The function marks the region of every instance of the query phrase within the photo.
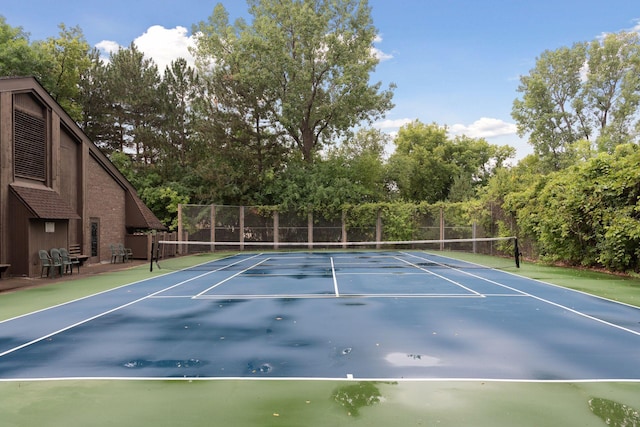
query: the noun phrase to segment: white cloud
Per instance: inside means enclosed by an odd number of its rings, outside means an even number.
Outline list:
[[[165,28],[159,25],[155,25],[150,27],[140,36],[136,38],[133,42],[136,46],[147,58],[151,58],[158,67],[159,74],[162,74],[167,66],[173,61],[179,58],[185,58],[189,66],[194,66],[195,60],[189,51],[189,47],[195,44],[194,37],[188,35],[188,30],[184,27],[180,26],[170,29]],[[95,45],[103,54],[103,59],[108,60],[108,55],[123,47],[114,41],[104,40]]]
[[[98,43],[97,43],[95,47],[102,52],[103,56],[103,58],[108,58],[109,54],[113,53],[119,50],[121,47],[119,44],[113,41],[104,40]]]
[[[393,55],[385,53],[377,48],[373,48],[372,50],[375,57],[381,62],[392,59]]]
[[[195,60],[189,51],[189,47],[194,45],[194,38],[188,35],[188,30],[184,27],[180,26],[170,29],[165,28],[159,25],[155,25],[148,28],[146,32],[134,40],[134,44],[144,53],[146,57],[152,58],[157,65],[160,73],[162,74],[167,66],[173,61],[179,58],[184,58],[190,66],[194,66]]]
[[[394,55],[388,54],[379,49],[373,46],[372,51],[374,56],[381,62],[392,59]],[[380,35],[376,35],[374,39],[374,43],[381,43],[383,39]]]
[[[383,131],[397,130],[401,127],[412,122],[413,120],[406,118],[401,119],[397,119],[393,120],[387,119],[373,124],[374,127],[379,129]]]
[[[465,135],[472,138],[488,138],[507,135],[515,135],[517,132],[517,127],[515,124],[506,122],[500,119],[482,117],[480,119],[469,125],[457,124],[452,125],[449,129],[451,134],[456,135]]]

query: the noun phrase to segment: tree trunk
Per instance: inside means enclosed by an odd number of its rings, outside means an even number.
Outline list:
[[[302,143],[301,150],[302,148],[303,159],[308,163],[313,163],[313,154],[315,142],[313,131],[308,125],[302,127]]]

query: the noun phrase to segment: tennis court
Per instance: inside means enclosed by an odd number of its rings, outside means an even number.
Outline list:
[[[496,270],[422,251],[391,251],[348,251],[243,253],[166,274],[0,323],[0,380],[92,378],[117,379],[207,378],[398,380],[640,381],[640,309],[519,276],[516,270]]]

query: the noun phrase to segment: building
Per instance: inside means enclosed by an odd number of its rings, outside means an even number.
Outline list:
[[[111,244],[125,243],[127,238],[135,232],[164,229],[163,225],[141,200],[130,183],[46,91],[34,77],[0,78],[0,264],[7,267],[4,275],[36,277],[40,274],[39,250],[62,247],[71,248],[87,256],[89,263],[107,262],[111,260]]]

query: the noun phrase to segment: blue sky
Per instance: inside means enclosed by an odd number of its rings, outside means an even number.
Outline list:
[[[383,57],[372,80],[397,85],[394,98],[395,107],[377,127],[393,133],[404,123],[414,120],[448,126],[452,133],[485,138],[493,144],[508,144],[516,147],[519,159],[532,151],[529,145],[515,134],[515,124],[510,115],[520,76],[527,75],[542,52],[584,41],[591,41],[606,33],[640,29],[640,6],[636,0],[463,0],[369,0],[374,22],[381,39],[375,44]],[[57,35],[59,23],[80,27],[89,43],[105,51],[134,42],[163,69],[165,63],[178,56],[185,56],[193,24],[207,20],[218,1],[226,7],[232,21],[239,17],[249,18],[245,0],[115,0],[105,1],[83,0],[22,0],[5,3],[0,10],[10,26],[23,28],[34,41]]]

